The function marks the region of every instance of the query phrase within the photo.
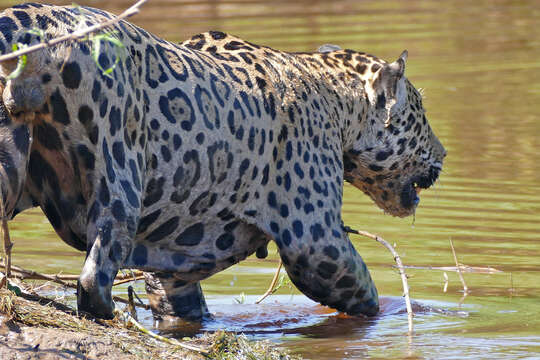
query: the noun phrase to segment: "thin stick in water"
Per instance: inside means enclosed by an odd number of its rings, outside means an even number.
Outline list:
[[[66,282],[58,278],[54,275],[41,274],[32,270],[28,270],[12,265],[12,269],[17,276],[21,278],[26,279],[30,278],[35,279],[45,280],[65,286],[70,288],[77,289],[77,285],[73,283]],[[113,300],[119,302],[126,304],[129,304],[128,300],[118,296],[113,296]],[[147,310],[150,310],[150,306],[139,301],[135,302],[135,306],[141,307]],[[4,268],[6,267],[5,263],[0,263],[0,267]]]
[[[176,346],[193,351],[203,354],[209,354],[210,352],[209,350],[204,348],[184,343],[172,338],[167,338],[156,334],[147,329],[135,320],[132,316],[116,307],[114,311],[114,314],[125,320],[129,324],[133,325],[137,329],[143,333],[157,340]]]
[[[455,262],[457,270],[458,275],[463,286],[464,293],[467,294],[468,292],[468,288],[466,284],[463,276],[461,270],[460,266],[458,262],[457,256],[454,248],[452,239],[450,237],[450,244]]]
[[[261,302],[275,291],[274,289],[279,277],[280,271],[282,266],[282,262],[280,258],[280,260],[278,266],[271,283],[269,287],[265,293],[257,300],[256,299],[255,304],[259,304]]]
[[[404,265],[404,268],[409,269],[432,270],[437,270],[445,272],[456,272],[460,271],[463,273],[467,272],[468,273],[488,274],[492,274],[503,273],[503,271],[497,269],[489,266],[487,267],[471,266],[460,264],[459,267],[453,266],[440,266],[442,267],[434,266],[424,266],[408,265]]]
[[[13,245],[10,238],[9,229],[6,216],[5,209],[4,199],[2,194],[0,194],[0,213],[1,225],[3,237],[3,248],[6,260],[5,263],[5,276],[2,281],[3,283],[4,281],[7,287],[9,277],[11,276],[11,252]]]
[[[401,277],[404,293],[403,295],[405,299],[406,307],[408,315],[408,328],[410,334],[413,330],[413,318],[414,314],[412,310],[409,293],[409,288],[407,278],[402,261],[401,261],[400,257],[394,248],[389,243],[379,236],[370,233],[365,231],[360,231],[352,229],[349,227],[344,226],[344,231],[364,236],[375,240],[387,248],[392,254],[396,263]]]

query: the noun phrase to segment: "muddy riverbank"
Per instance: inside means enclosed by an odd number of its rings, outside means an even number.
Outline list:
[[[147,359],[295,359],[298,357],[291,357],[266,341],[249,341],[245,336],[232,333],[218,332],[184,340],[186,344],[208,350],[209,354],[205,355],[196,351],[185,350],[176,346],[158,341],[134,329],[129,329],[119,320],[104,321],[95,319],[89,319],[78,316],[74,310],[62,303],[35,295],[23,294],[19,296],[3,288],[0,292],[0,358],[5,360],[18,359],[124,359],[132,360]]]

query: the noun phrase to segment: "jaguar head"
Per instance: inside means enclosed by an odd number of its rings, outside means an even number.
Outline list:
[[[344,149],[344,178],[372,198],[375,203],[386,212],[395,216],[403,217],[413,214],[420,200],[419,195],[421,190],[430,187],[438,178],[446,151],[431,129],[425,114],[421,95],[404,75],[407,54],[405,50],[400,57],[393,63],[380,62],[378,66],[371,66],[371,74],[365,82],[364,88],[369,100],[369,105],[359,118],[357,124],[359,131],[355,131],[355,138],[348,147]]]

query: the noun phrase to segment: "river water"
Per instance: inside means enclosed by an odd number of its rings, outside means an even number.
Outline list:
[[[270,339],[309,359],[400,358],[420,359],[507,358],[540,358],[540,115],[540,3],[535,1],[391,1],[284,1],[238,0],[212,1],[151,0],[132,21],[169,40],[180,41],[194,34],[212,29],[228,32],[250,41],[289,51],[310,51],[327,42],[371,53],[390,61],[395,60],[404,48],[408,50],[407,77],[418,87],[424,88],[427,115],[434,130],[448,151],[443,174],[434,188],[424,192],[415,218],[399,219],[384,215],[359,191],[346,184],[343,217],[346,225],[378,234],[395,245],[405,264],[416,268],[407,269],[415,309],[414,334],[407,336],[407,317],[403,303],[401,283],[392,257],[385,248],[372,240],[352,235],[353,241],[370,268],[382,298],[382,314],[374,319],[366,320],[345,317],[310,301],[285,284],[261,305],[255,305],[254,300],[267,289],[277,264],[276,247],[270,247],[270,257],[263,261],[251,258],[203,282],[203,286],[214,320],[204,323],[201,331],[223,328],[246,333],[256,338]],[[14,264],[49,273],[78,273],[85,256],[61,242],[38,209],[21,214],[9,225],[14,240]],[[470,291],[466,298],[456,272],[424,269],[455,266],[449,240],[453,240],[459,263],[482,268],[493,267],[501,272],[490,274],[474,272],[463,274]],[[126,1],[81,1],[81,5],[90,5],[118,13],[131,3]],[[138,315],[149,327],[153,324],[148,312]],[[144,284],[136,284],[137,292],[144,294]],[[2,8],[16,2],[0,1]],[[448,281],[445,293],[445,273]]]

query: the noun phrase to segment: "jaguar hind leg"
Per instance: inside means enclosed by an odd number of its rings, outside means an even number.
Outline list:
[[[174,277],[174,273],[170,272],[157,272],[155,273],[145,273],[145,277],[146,289],[152,311],[155,321],[166,326],[168,324],[173,325],[183,320],[199,322],[205,318],[210,316],[199,282],[191,283],[187,283]]]

